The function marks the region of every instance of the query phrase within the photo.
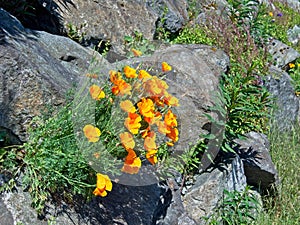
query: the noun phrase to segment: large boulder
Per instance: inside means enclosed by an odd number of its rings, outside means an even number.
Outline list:
[[[219,205],[221,204],[224,193],[224,190],[231,191],[244,191],[246,184],[246,178],[244,174],[243,163],[241,159],[237,156],[226,163],[217,167],[218,168],[212,168],[196,177],[196,179],[193,185],[183,197],[183,203],[185,210],[190,218],[194,219],[198,225],[202,224],[206,224],[205,218],[211,217],[216,211]]]
[[[246,134],[246,139],[242,140],[237,138],[234,142],[238,144],[234,151],[238,152],[243,161],[245,173],[245,175],[247,178],[247,182],[248,184],[257,188],[263,193],[273,193],[276,189],[279,183],[279,178],[278,173],[272,161],[270,154],[270,145],[266,135],[254,132],[249,132],[251,133]]]
[[[0,42],[1,46],[0,51],[0,126],[4,127],[12,131],[24,142],[26,139],[26,133],[31,120],[35,116],[39,115],[46,105],[57,106],[62,104],[65,100],[65,95],[72,87],[77,82],[77,78],[85,72],[93,58],[94,57],[102,60],[101,56],[93,51],[83,47],[68,38],[57,36],[42,32],[25,29],[19,21],[4,10],[0,8]]]
[[[274,118],[272,121],[272,126],[277,128],[282,131],[285,130],[290,130],[297,121],[299,112],[299,100],[295,94],[294,88],[292,84],[292,78],[284,71],[272,65],[269,69],[269,75],[267,76],[264,84],[267,88],[271,95],[272,101],[275,105],[274,112]]]
[[[45,6],[47,10],[60,16],[66,33],[70,32],[70,26],[79,37],[83,37],[86,44],[96,47],[101,41],[108,42],[113,45],[115,52],[124,53],[122,46],[124,40],[124,36],[133,36],[136,31],[142,33],[145,38],[152,40],[155,32],[155,23],[158,17],[153,11],[147,9],[145,3],[138,1],[129,1],[101,0],[97,1],[89,0],[74,0],[70,1],[50,0],[39,0],[39,2]]]
[[[276,66],[280,68],[284,68],[286,66],[290,63],[294,61],[298,58],[300,57],[300,53],[291,47],[285,44],[278,40],[275,39],[269,42],[268,49],[269,53],[271,54]]]
[[[181,29],[188,19],[187,10],[187,4],[185,0],[175,1],[170,0],[156,1],[130,1],[100,0],[96,1],[88,0],[75,0],[71,1],[51,0],[39,0],[40,5],[43,5],[47,11],[59,18],[66,34],[72,31],[83,44],[95,47],[101,42],[111,44],[114,51],[123,54],[125,53],[123,44],[125,36],[133,36],[137,32],[143,34],[143,37],[149,40],[153,40],[157,26],[161,26],[169,31],[173,33]]]
[[[84,224],[88,225],[99,224],[111,225],[116,224],[128,225],[151,224],[155,223],[155,213],[161,201],[161,197],[168,189],[156,184],[138,187],[126,186],[114,183],[112,192],[104,198],[96,197],[87,203],[82,201],[79,197],[73,196],[73,207],[63,202],[61,205],[51,204],[52,203],[47,204],[45,211],[45,217],[38,218],[36,211],[30,206],[31,199],[29,193],[24,191],[19,187],[17,192],[9,193],[5,193],[0,196],[1,225],[9,225],[21,223],[25,225],[45,225],[52,221],[56,224],[63,225]]]

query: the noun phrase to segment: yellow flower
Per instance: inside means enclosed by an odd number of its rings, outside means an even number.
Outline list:
[[[289,63],[289,67],[292,69],[293,68],[295,68],[295,64],[291,63]]]
[[[273,17],[273,12],[269,12],[269,16]]]
[[[94,84],[95,85],[92,85],[89,89],[90,94],[93,99],[98,100],[99,100],[105,97],[105,94],[99,86]]]
[[[120,170],[123,172],[125,172],[131,174],[137,174],[141,165],[141,161],[139,157],[137,157],[135,152],[131,149],[128,150],[128,155],[126,156],[124,164],[122,169]]]
[[[97,181],[95,190],[93,192],[94,195],[104,197],[108,194],[107,193],[106,191],[111,191],[112,189],[112,183],[110,179],[107,175],[102,175],[104,174],[97,173]]]
[[[133,104],[130,100],[124,100],[126,101],[121,101],[120,104],[121,109],[125,111],[126,112],[131,113],[135,113],[136,111],[136,109]]]
[[[136,70],[133,68],[129,66],[125,66],[123,69],[124,73],[127,78],[135,78],[137,77]]]
[[[133,149],[135,147],[135,143],[133,137],[130,133],[126,132],[122,133],[119,136],[121,140],[121,142],[123,146],[126,150],[131,149]]]
[[[141,116],[135,113],[128,113],[128,117],[125,119],[124,124],[127,129],[133,134],[137,134],[140,127],[141,127],[141,123],[140,123],[142,119],[141,120]]]
[[[131,51],[133,52],[134,56],[141,56],[142,54],[142,52],[136,49],[132,48]]]
[[[168,63],[164,62],[162,62],[162,71],[165,72],[172,70],[172,68]]]
[[[101,132],[98,128],[93,126],[94,125],[87,124],[89,125],[85,125],[84,129],[83,127],[84,134],[90,143],[91,142],[96,142],[98,141],[101,134]]]

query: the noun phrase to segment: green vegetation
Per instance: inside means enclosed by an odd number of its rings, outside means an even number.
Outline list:
[[[1,149],[3,162],[0,167],[1,171],[6,171],[11,174],[11,177],[17,177],[21,170],[25,172],[22,178],[22,186],[27,189],[31,195],[32,199],[32,206],[41,214],[45,203],[51,195],[54,199],[61,200],[71,203],[73,195],[82,194],[89,197],[91,191],[90,188],[94,187],[95,179],[95,172],[89,167],[77,146],[72,126],[72,113],[69,104],[53,117],[49,118],[44,118],[36,117],[32,122],[29,139],[23,146],[10,148],[8,147]],[[0,188],[8,189],[15,185],[16,180],[11,179],[9,185]]]
[[[234,224],[238,225],[242,224],[245,225],[256,224],[256,220],[255,215],[257,215],[262,206],[255,195],[253,191],[251,191],[251,187],[247,186],[244,191],[240,192],[236,191],[230,191],[224,190],[224,198],[222,204],[218,208],[218,212],[210,218],[207,218],[209,225],[219,225],[221,220],[225,225],[230,225]]]
[[[281,182],[278,190],[280,194],[277,198],[271,197],[267,197],[264,199],[265,205],[265,212],[261,213],[257,223],[263,225],[283,224],[288,225],[300,224],[300,219],[299,215],[300,209],[300,179],[299,175],[300,171],[299,164],[300,150],[300,127],[298,123],[292,131],[286,132],[274,131],[270,132],[268,136],[271,144],[271,156],[279,173],[279,175]]]

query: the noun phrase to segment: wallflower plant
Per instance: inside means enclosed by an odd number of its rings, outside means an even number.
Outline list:
[[[172,153],[169,149],[177,143],[179,139],[179,132],[176,111],[175,107],[179,106],[179,100],[168,91],[169,86],[164,79],[173,68],[166,62],[161,62],[160,74],[151,74],[147,68],[143,68],[143,64],[139,64],[136,68],[126,65],[119,70],[110,70],[108,73],[108,79],[97,79],[101,76],[88,74],[85,82],[74,104],[74,125],[78,144],[89,164],[93,168],[97,171],[97,184],[93,194],[99,196],[105,197],[108,191],[112,191],[112,185],[111,181],[113,176],[115,182],[122,182],[128,184],[131,175],[135,181],[149,172],[151,174],[156,173],[162,166],[162,157]]]

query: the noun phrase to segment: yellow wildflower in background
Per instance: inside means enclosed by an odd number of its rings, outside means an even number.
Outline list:
[[[269,12],[269,16],[273,17],[273,12]]]
[[[295,64],[291,63],[289,63],[289,67],[292,69],[293,68],[295,68]]]

